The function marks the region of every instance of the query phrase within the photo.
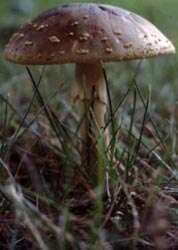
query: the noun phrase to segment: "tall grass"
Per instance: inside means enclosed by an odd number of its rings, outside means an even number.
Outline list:
[[[1,248],[19,249],[23,247],[31,249],[127,249],[177,249],[177,241],[175,237],[177,230],[177,170],[175,162],[172,158],[167,141],[171,135],[156,122],[161,120],[159,113],[152,115],[151,100],[151,94],[148,90],[145,98],[137,80],[142,66],[139,63],[126,91],[116,106],[112,103],[113,93],[109,89],[111,84],[105,75],[109,104],[106,126],[110,128],[111,140],[108,149],[104,143],[102,132],[98,140],[97,147],[98,151],[99,185],[95,190],[91,187],[80,167],[80,154],[78,148],[79,137],[76,133],[80,118],[71,110],[64,120],[52,107],[51,102],[56,95],[45,98],[39,88],[43,84],[44,70],[37,81],[28,67],[27,74],[32,84],[33,94],[25,112],[21,114],[7,97],[1,95],[0,160],[1,182],[0,186],[1,198],[1,227],[2,235]],[[103,172],[106,177],[103,183]],[[172,248],[169,248],[171,240]],[[64,115],[67,110],[63,110]]]

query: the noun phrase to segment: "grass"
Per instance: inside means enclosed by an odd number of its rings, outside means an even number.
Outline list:
[[[115,106],[112,102],[113,93],[108,90],[110,105],[107,125],[110,129],[112,136],[110,146],[114,157],[108,158],[108,149],[104,146],[102,136],[98,141],[99,172],[101,177],[104,170],[106,177],[105,192],[102,191],[103,181],[99,176],[99,188],[94,190],[80,170],[79,160],[80,156],[77,147],[79,139],[75,132],[78,126],[79,119],[70,107],[63,110],[62,114],[56,112],[51,104],[56,97],[56,93],[46,99],[39,88],[43,83],[45,76],[45,68],[36,81],[32,71],[27,68],[27,76],[33,85],[33,94],[30,101],[25,104],[26,108],[22,115],[10,102],[8,97],[1,96],[1,155],[0,159],[1,183],[0,187],[1,193],[1,248],[21,249],[25,248],[32,249],[153,249],[177,249],[177,192],[176,188],[177,176],[176,164],[171,154],[170,146],[167,142],[172,141],[168,126],[158,125],[162,118],[159,113],[152,113],[151,102],[151,91],[145,96],[139,86],[138,80],[141,68],[140,62],[120,102]],[[106,74],[107,87],[109,83]]]

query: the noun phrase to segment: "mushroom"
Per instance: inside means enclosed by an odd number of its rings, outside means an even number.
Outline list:
[[[25,24],[13,35],[6,47],[5,52],[5,58],[10,61],[15,63],[29,65],[55,64],[76,63],[75,78],[76,81],[73,93],[73,100],[82,110],[84,116],[80,130],[82,141],[81,151],[83,160],[85,160],[85,169],[91,181],[96,183],[97,173],[96,167],[97,157],[97,151],[96,144],[98,136],[105,126],[105,116],[107,108],[107,98],[105,82],[103,74],[103,63],[109,62],[147,58],[165,54],[175,53],[175,49],[172,43],[152,24],[143,18],[129,11],[116,7],[108,5],[88,3],[84,4],[78,3],[62,5],[44,12],[32,21]],[[106,144],[108,140],[107,130],[105,131]]]

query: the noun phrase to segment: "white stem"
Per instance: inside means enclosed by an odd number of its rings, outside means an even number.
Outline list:
[[[80,130],[80,135],[83,142],[81,149],[82,154],[82,158],[86,160],[87,167],[92,175],[93,172],[97,173],[96,168],[97,155],[96,142],[98,137],[100,133],[105,126],[105,116],[107,108],[107,95],[105,81],[103,73],[102,64],[98,62],[91,64],[76,64],[76,83],[73,90],[73,100],[79,109],[83,119]],[[105,139],[107,145],[108,139],[107,131],[105,131]],[[92,165],[95,161],[95,166]]]

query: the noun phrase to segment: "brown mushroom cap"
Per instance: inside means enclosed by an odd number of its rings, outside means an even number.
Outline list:
[[[97,4],[89,4],[76,4],[62,5],[44,12],[32,21],[25,24],[11,38],[5,50],[5,58],[10,61],[21,64],[51,64],[74,63],[91,63],[97,61],[116,61],[136,59],[150,57],[165,54],[174,53],[175,49],[171,42],[152,24],[143,18],[133,13],[120,8],[107,5]]]

